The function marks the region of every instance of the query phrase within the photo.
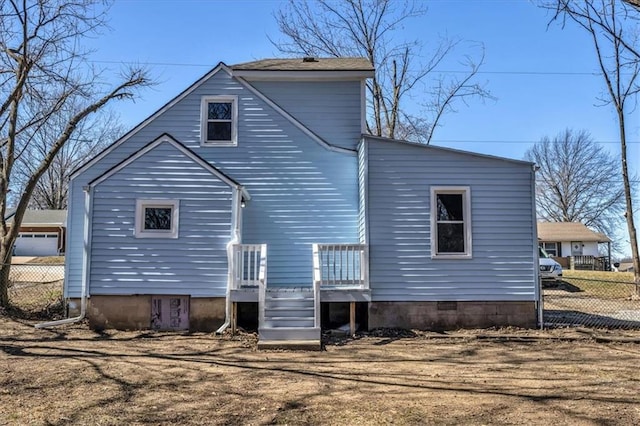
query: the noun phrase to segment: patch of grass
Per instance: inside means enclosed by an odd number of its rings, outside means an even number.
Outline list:
[[[618,272],[574,270],[563,270],[563,278],[571,278],[588,280],[612,282],[629,283],[633,283],[634,281],[633,273],[627,272]]]
[[[626,299],[632,297],[636,292],[633,275],[632,273],[624,273],[597,271],[585,271],[565,270],[563,273],[563,281],[591,296],[609,299]]]

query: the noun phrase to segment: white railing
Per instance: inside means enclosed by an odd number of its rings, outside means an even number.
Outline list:
[[[244,287],[257,287],[261,285],[266,285],[267,249],[267,244],[234,244],[232,247],[232,254],[229,265],[232,275],[231,289],[237,289]]]
[[[354,286],[362,288],[369,288],[368,269],[368,246],[364,244],[313,244],[313,251],[314,273],[314,283],[318,283],[321,286]]]

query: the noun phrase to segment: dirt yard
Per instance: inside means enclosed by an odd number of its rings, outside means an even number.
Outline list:
[[[480,330],[449,333],[388,332],[329,341],[321,352],[256,351],[255,335],[223,336],[137,332],[96,333],[79,324],[53,330],[36,330],[29,323],[19,322],[0,316],[0,424],[94,425],[151,424],[349,424],[581,424],[640,424],[640,331],[597,332],[586,330],[527,331],[523,330]]]

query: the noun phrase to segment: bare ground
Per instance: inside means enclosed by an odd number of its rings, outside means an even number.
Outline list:
[[[0,316],[0,424],[90,424],[94,425],[137,424],[426,424],[640,424],[640,331],[601,332],[590,330],[478,330],[439,334],[435,333],[383,331],[350,339],[330,338],[322,352],[256,351],[256,335],[223,336],[145,332],[93,332],[83,324],[38,331],[30,324]]]

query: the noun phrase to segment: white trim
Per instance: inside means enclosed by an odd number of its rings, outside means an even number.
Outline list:
[[[137,238],[166,238],[177,239],[179,230],[179,200],[155,199],[136,199],[135,220],[134,236]],[[144,229],[145,217],[145,210],[148,208],[171,208],[171,226],[169,230],[150,230]]]
[[[178,95],[154,113],[100,153],[74,171],[70,176],[70,180],[72,180],[92,165],[104,157],[135,134],[186,97],[198,88],[202,84],[221,70],[231,76],[231,69],[223,63],[221,61],[217,66],[207,73]]]
[[[361,111],[361,133],[363,134],[367,133],[367,128],[366,121],[367,115],[366,90],[366,82],[364,79],[361,83],[360,91],[361,101],[360,105]]]
[[[93,213],[93,207],[94,203],[93,196],[93,192],[92,188],[87,186],[83,188],[85,195],[85,203],[83,239],[83,261],[81,295],[81,307],[82,309],[86,308],[86,298],[90,297],[91,291],[90,281],[91,271],[91,267],[92,235]]]
[[[471,195],[471,190],[469,186],[430,186],[430,205],[431,249],[431,259],[472,259],[472,250]],[[437,253],[437,194],[447,194],[462,195],[463,207],[463,215],[464,243],[465,251],[461,253]]]
[[[364,150],[363,168],[364,167],[363,173],[364,187],[363,189],[364,193],[364,217],[365,235],[365,239],[364,244],[370,244],[370,226],[369,219],[370,221],[369,204],[369,150],[367,144],[362,143],[360,149]]]
[[[154,149],[162,143],[168,143],[188,157],[193,161],[228,185],[233,188],[241,188],[246,199],[250,199],[249,195],[243,187],[219,171],[209,163],[197,156],[189,149],[169,136],[165,135],[162,136],[138,151],[133,155],[123,161],[93,180],[89,185],[95,187],[139,158]]]
[[[238,139],[237,135],[238,125],[238,96],[234,95],[208,95],[202,97],[201,102],[200,138],[200,145],[203,147],[234,147],[238,145]],[[224,103],[231,103],[231,140],[207,140],[208,132],[207,126],[208,122],[208,104],[213,102]]]
[[[323,139],[321,138],[279,106],[274,102],[263,94],[244,79],[238,77],[237,80],[241,85],[258,97],[286,119],[292,124],[316,142],[325,148],[331,151],[353,155],[357,155],[357,151],[339,147],[331,145]]]
[[[268,80],[275,81],[279,81],[283,80],[290,81],[312,81],[344,80],[363,79],[374,77],[374,70],[282,70],[250,70],[232,69],[232,77],[264,81]]]
[[[536,167],[532,164],[530,171],[530,178],[531,204],[532,237],[533,255],[534,296],[537,303],[537,311],[539,326],[542,330],[544,326],[544,314],[542,285],[541,276],[540,278],[539,257],[537,219],[537,214],[536,207],[537,203],[536,198]]]

